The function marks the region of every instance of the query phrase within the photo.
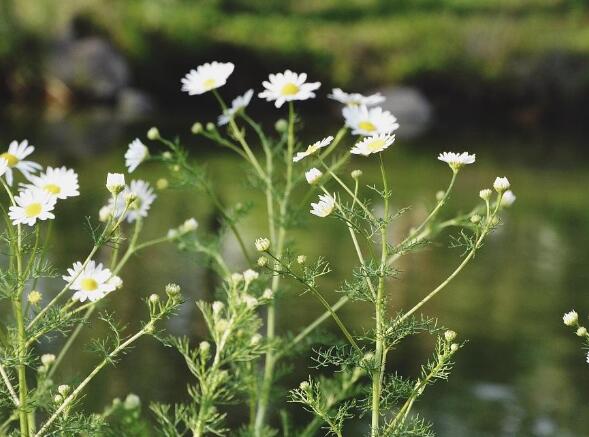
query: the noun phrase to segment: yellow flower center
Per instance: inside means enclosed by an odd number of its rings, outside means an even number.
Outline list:
[[[296,95],[299,91],[299,87],[296,85],[292,83],[287,83],[282,87],[281,94],[285,96]]]
[[[93,291],[97,289],[98,285],[97,281],[92,278],[85,278],[81,281],[80,286],[83,291]]]
[[[363,121],[358,124],[358,127],[362,130],[369,132],[375,131],[376,129],[376,127],[372,122],[368,121]]]
[[[61,188],[58,185],[49,183],[44,186],[43,189],[48,192],[56,195],[60,193],[61,192]]]
[[[216,83],[215,79],[209,78],[211,79],[206,79],[203,83],[204,88],[209,90],[215,88]]]
[[[39,203],[32,203],[30,204],[24,208],[24,211],[27,217],[32,218],[32,217],[36,217],[41,213],[42,209],[42,205]]]
[[[367,144],[367,148],[372,152],[376,152],[381,151],[385,143],[385,141],[381,139],[375,139]]]
[[[10,153],[6,152],[2,154],[1,153],[0,158],[4,158],[7,162],[9,167],[13,167],[17,164],[19,160],[15,155],[14,155]]]

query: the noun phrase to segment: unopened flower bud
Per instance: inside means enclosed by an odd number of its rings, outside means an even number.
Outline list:
[[[64,397],[68,394],[70,389],[69,385],[65,385],[59,385],[57,391],[58,389],[58,393]]]
[[[504,192],[502,197],[501,198],[501,206],[504,207],[509,207],[515,202],[516,198],[515,194],[510,190],[508,190]]]
[[[563,315],[563,321],[565,325],[569,326],[573,326],[577,324],[578,320],[578,314],[576,311],[572,310],[573,311],[568,312]]]
[[[208,122],[206,125],[206,130],[209,131],[214,131],[216,128],[215,124],[211,122]]]
[[[128,394],[125,400],[123,405],[126,410],[133,410],[139,408],[141,403],[139,396],[136,395],[132,393],[131,393],[129,394]]]
[[[229,326],[229,322],[225,319],[219,319],[216,324],[216,328],[220,333],[224,333],[227,329]]]
[[[271,288],[266,288],[268,289],[265,289],[262,295],[263,298],[269,300],[273,298],[274,294],[274,293]]]
[[[493,187],[498,193],[502,193],[509,189],[510,188],[510,184],[507,178],[505,177],[497,177],[494,182]]]
[[[44,366],[49,366],[54,363],[56,358],[54,354],[43,354],[41,357],[41,361]]]
[[[217,315],[223,310],[225,305],[222,303],[224,302],[216,301],[212,304],[213,313],[216,315]]]
[[[588,333],[587,329],[584,327],[582,326],[577,329],[576,334],[577,336],[582,337],[586,336]]]
[[[209,352],[210,348],[210,343],[207,341],[202,341],[199,345],[199,349],[201,353],[206,355]]]
[[[445,191],[441,190],[439,190],[438,192],[437,190],[435,197],[438,202],[442,201],[445,196]]]
[[[309,390],[310,386],[309,382],[307,381],[302,381],[299,386],[300,389],[304,391],[305,391]]]
[[[125,185],[125,178],[123,174],[117,173],[108,173],[107,178],[106,186],[109,191],[110,192],[115,195],[119,193],[124,189]]]
[[[113,209],[109,206],[107,205],[102,207],[99,211],[99,221],[103,222],[103,223],[108,221],[113,211]]]
[[[251,269],[249,269],[244,272],[243,273],[243,277],[246,283],[248,283],[248,284],[257,279],[259,276],[258,272],[255,271]]]
[[[304,264],[306,261],[306,256],[304,255],[301,255],[297,256],[297,263],[300,264]]]
[[[360,169],[356,169],[351,172],[351,176],[353,179],[357,179],[361,177],[363,173]]]
[[[192,125],[191,130],[191,132],[196,135],[202,132],[203,128],[202,124],[200,122],[196,122]]]
[[[162,158],[165,160],[171,160],[172,158],[172,153],[170,151],[166,151],[162,153]]]
[[[149,302],[151,303],[155,303],[159,302],[160,298],[157,294],[154,293],[149,296]]]
[[[459,349],[459,345],[456,343],[452,343],[454,344],[451,344],[450,348],[451,352],[455,352]]]
[[[489,189],[484,189],[479,192],[479,194],[480,198],[486,201],[489,200],[492,194],[492,191]]]
[[[156,140],[160,138],[160,134],[158,129],[157,127],[153,127],[149,129],[147,133],[147,138],[151,140]]]
[[[42,295],[39,291],[33,290],[27,295],[27,299],[30,304],[35,305],[39,304],[40,303],[42,299]]]
[[[451,342],[455,339],[457,335],[455,331],[450,330],[446,330],[448,331],[445,331],[444,336],[445,340],[450,343]]]
[[[268,258],[264,256],[260,256],[257,261],[257,265],[260,267],[265,267],[268,263]]]
[[[255,297],[248,294],[247,294],[243,296],[243,301],[248,308],[253,308],[258,304],[258,300]]]
[[[233,273],[231,276],[231,281],[232,283],[237,285],[238,284],[244,279],[242,274],[240,273]]]
[[[276,121],[275,126],[276,131],[280,133],[285,133],[288,128],[288,122],[284,119],[280,119]]]
[[[496,226],[500,223],[500,219],[496,216],[493,216],[491,219],[491,224],[492,226]]]
[[[177,297],[180,293],[181,289],[180,286],[174,283],[171,283],[166,285],[165,290],[168,296],[171,297]]]
[[[263,252],[267,251],[270,247],[270,240],[267,238],[257,238],[255,242],[255,246],[258,251]]]
[[[477,214],[475,214],[470,217],[470,219],[471,223],[476,224],[480,222],[481,218],[481,216]]]
[[[131,204],[136,201],[138,197],[137,193],[133,192],[129,192],[125,195],[125,199],[126,203],[130,205]]]
[[[167,189],[169,186],[169,181],[165,178],[159,178],[156,182],[156,188],[161,191]]]
[[[249,343],[253,346],[259,345],[261,342],[263,338],[262,337],[260,334],[254,334],[251,339]]]
[[[63,397],[61,395],[57,394],[56,394],[53,399],[56,404],[61,404],[63,401]]]

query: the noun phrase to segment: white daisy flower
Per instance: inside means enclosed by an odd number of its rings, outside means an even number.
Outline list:
[[[129,144],[128,149],[124,155],[125,159],[125,164],[128,169],[128,172],[131,173],[144,161],[149,157],[149,150],[139,139],[135,139]]]
[[[182,91],[186,92],[190,95],[198,95],[220,87],[226,84],[227,79],[232,73],[234,69],[234,64],[230,62],[226,63],[216,62],[206,63],[198,66],[196,70],[193,69],[181,80],[182,84]]]
[[[64,167],[58,168],[47,167],[46,171],[36,176],[31,176],[30,179],[32,183],[23,186],[30,188],[37,188],[46,192],[58,199],[64,199],[71,197],[79,196],[79,190],[78,175],[74,170]]]
[[[344,117],[346,126],[351,128],[353,134],[358,135],[368,136],[385,133],[391,133],[400,127],[396,118],[388,111],[378,107],[368,109],[364,104],[360,106],[348,106],[342,109],[342,113]]]
[[[72,268],[67,269],[68,274],[62,277],[64,281],[71,284],[70,288],[76,291],[72,297],[73,300],[83,302],[87,300],[91,302],[95,302],[122,285],[122,281],[117,276],[113,276],[112,272],[108,268],[104,268],[102,263],[97,264],[92,260],[84,267],[81,262],[75,262]]]
[[[395,135],[383,134],[379,134],[364,139],[359,142],[351,149],[350,153],[359,155],[368,156],[371,154],[381,152],[390,146],[395,140]]]
[[[329,136],[308,146],[304,152],[298,152],[293,158],[293,162],[297,162],[308,156],[309,156],[317,152],[318,150],[327,146],[333,141],[334,137],[333,136]]]
[[[123,212],[127,201],[127,196],[132,195],[136,198],[129,207],[126,214],[126,219],[130,224],[138,219],[138,218],[147,216],[151,205],[156,198],[157,197],[149,184],[142,180],[132,180],[129,187],[125,187],[123,193],[117,197],[116,206],[112,197],[109,201],[109,206],[113,212],[113,215],[118,219]]]
[[[43,190],[33,188],[22,191],[14,198],[16,205],[9,208],[9,216],[12,220],[14,225],[21,224],[25,224],[32,226],[39,220],[55,219],[55,215],[51,212],[53,210],[56,202],[56,197]]]
[[[26,139],[20,143],[13,141],[10,144],[7,152],[0,154],[0,158],[3,158],[7,161],[8,167],[5,171],[6,176],[6,180],[9,185],[12,185],[13,181],[13,169],[17,169],[28,179],[30,179],[31,174],[42,168],[42,166],[32,161],[26,161],[23,159],[33,153],[35,149],[34,146],[28,145],[28,141]]]
[[[574,326],[578,321],[578,314],[576,311],[572,310],[563,315],[563,321],[565,325],[570,326]]]
[[[438,155],[438,160],[442,161],[447,163],[453,171],[458,171],[461,167],[465,165],[474,163],[476,158],[475,154],[471,155],[466,152],[461,153],[447,152],[443,152]]]
[[[242,95],[235,98],[232,102],[231,107],[226,109],[223,114],[218,117],[218,125],[220,126],[228,124],[238,111],[242,110],[248,106],[250,102],[253,95],[253,89],[250,89]]]
[[[316,168],[312,168],[306,172],[305,173],[305,177],[307,181],[309,184],[313,184],[317,182],[321,177],[323,174],[321,171]]]
[[[503,193],[503,195],[501,199],[501,206],[504,207],[509,207],[515,202],[516,198],[515,194],[510,190],[508,190]]]
[[[0,157],[0,177],[4,175],[8,170],[9,168],[8,161],[5,159]]]
[[[359,105],[372,106],[384,102],[386,98],[379,93],[377,93],[367,96],[357,93],[347,93],[339,88],[334,88],[331,94],[328,95],[328,98],[335,100],[348,106],[361,106]]]
[[[494,182],[493,187],[498,193],[504,192],[510,188],[510,183],[506,177],[497,177]]]
[[[307,76],[306,72],[298,74],[286,69],[285,73],[269,74],[269,81],[264,81],[263,84],[265,90],[257,95],[261,98],[264,98],[268,101],[275,101],[275,105],[278,109],[286,102],[298,100],[306,100],[315,97],[314,91],[320,87],[320,82],[306,83]]]
[[[310,213],[319,217],[327,217],[333,210],[335,206],[335,194],[332,196],[328,194],[324,194],[319,196],[319,203],[311,203],[311,208]]]

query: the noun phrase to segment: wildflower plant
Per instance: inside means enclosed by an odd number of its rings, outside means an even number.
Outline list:
[[[563,315],[563,323],[567,326],[572,328],[577,336],[581,338],[583,342],[583,348],[585,351],[585,360],[589,365],[589,334],[588,330],[579,320],[579,315],[575,310],[571,310]]]
[[[150,240],[142,237],[142,226],[154,196],[146,181],[133,181],[127,187],[124,174],[111,173],[107,177],[105,195],[110,193],[109,204],[100,212],[101,223],[88,218],[86,223],[90,233],[88,254],[83,260],[74,262],[69,268],[51,264],[52,221],[59,220],[61,203],[81,194],[76,171],[63,167],[43,167],[32,160],[35,148],[24,141],[19,143],[14,141],[0,157],[0,183],[4,197],[0,200],[4,226],[2,233],[3,256],[0,268],[0,300],[12,310],[7,314],[3,313],[0,325],[0,435],[18,435],[26,437],[53,435],[105,435],[113,418],[123,416],[113,409],[107,410],[102,414],[89,414],[79,410],[79,402],[88,386],[99,372],[122,359],[132,345],[142,337],[157,335],[162,321],[173,314],[182,301],[177,285],[167,285],[165,298],[149,298],[146,302],[145,319],[130,331],[118,324],[116,315],[107,310],[111,293],[125,293],[123,270],[133,255],[155,245],[174,240],[167,234]],[[96,355],[94,367],[88,369],[78,369],[82,376],[61,375],[58,370],[76,343],[80,332],[97,324],[106,324],[111,333],[106,336],[93,339],[90,348]],[[139,155],[136,143],[127,158],[130,165],[135,165]],[[38,353],[40,343],[52,353]],[[54,340],[59,334],[65,338],[64,343]],[[95,215],[92,210],[85,215]]]
[[[173,405],[153,403],[151,407],[165,436],[241,435],[259,437],[277,435],[313,436],[325,433],[342,437],[349,422],[368,421],[364,433],[371,436],[432,435],[432,426],[414,412],[414,406],[429,385],[448,377],[458,351],[465,343],[456,333],[441,326],[436,319],[419,314],[420,309],[444,290],[475,257],[489,235],[500,223],[502,210],[515,200],[507,178],[502,177],[473,197],[472,210],[452,216],[444,211],[461,171],[476,160],[470,153],[442,152],[437,159],[449,165],[449,182],[431,211],[400,240],[393,240],[390,229],[405,210],[393,211],[388,171],[394,164],[395,132],[399,126],[393,114],[375,105],[384,100],[381,95],[363,96],[334,89],[330,97],[343,104],[343,127],[308,145],[300,140],[302,124],[296,108],[317,95],[321,83],[307,81],[307,74],[289,71],[273,74],[262,84],[258,97],[274,104],[279,118],[271,131],[247,115],[254,94],[248,91],[227,106],[220,89],[234,72],[234,64],[214,62],[194,69],[182,80],[182,90],[193,96],[209,93],[219,104],[218,122],[194,123],[191,129],[196,142],[212,143],[233,153],[245,162],[248,182],[264,193],[264,205],[226,205],[217,193],[212,178],[203,165],[189,156],[188,148],[178,139],[167,138],[155,127],[149,130],[147,138],[164,146],[145,149],[132,142],[126,156],[130,172],[144,160],[159,161],[170,173],[164,185],[197,190],[207,195],[221,216],[220,230],[213,234],[187,232],[181,227],[167,233],[182,251],[197,254],[218,274],[217,301],[196,303],[207,326],[208,338],[194,345],[187,338],[159,337],[164,344],[178,349],[194,378],[184,403]],[[463,249],[455,268],[411,308],[391,308],[389,297],[395,293],[393,278],[401,276],[396,265],[402,257],[451,232],[451,246]],[[347,235],[357,263],[335,290],[341,295],[335,303],[328,302],[322,279],[333,272],[327,254],[314,260],[299,254],[292,238],[293,228],[320,220],[330,220]],[[308,293],[325,309],[321,316],[297,332],[285,333],[280,328],[279,298],[287,293]],[[424,332],[434,336],[435,347],[418,374],[410,378],[392,371],[391,359],[402,339]],[[303,351],[310,352],[320,375],[311,370],[308,378],[295,388],[280,390],[288,359]],[[345,305],[356,305],[361,301],[372,305],[374,318],[365,322],[362,332],[354,332],[337,312]],[[252,242],[244,237],[242,220],[253,207],[265,211],[267,232]],[[229,233],[235,238],[248,269],[241,273],[222,256],[221,243]],[[361,170],[348,171],[349,163],[368,159],[377,160],[381,183],[371,185],[364,183]],[[276,401],[298,403],[311,414],[308,423],[293,422],[285,411],[277,411]],[[317,329],[328,319],[334,320],[342,336],[327,346],[316,340]],[[247,419],[238,425],[227,417],[231,404],[247,405]]]

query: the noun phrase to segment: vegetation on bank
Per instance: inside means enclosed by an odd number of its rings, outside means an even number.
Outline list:
[[[442,87],[440,83],[486,86],[485,90],[497,92],[543,94],[548,83],[573,100],[577,92],[587,88],[589,75],[582,73],[588,70],[589,34],[587,5],[577,0],[471,0],[428,0],[406,1],[361,0],[293,1],[231,0],[191,1],[171,0],[105,1],[95,0],[55,2],[47,0],[5,0],[0,18],[0,70],[19,84],[29,84],[38,78],[37,71],[50,41],[63,36],[68,24],[77,19],[79,33],[105,35],[131,61],[134,76],[140,85],[156,90],[195,62],[208,59],[211,53],[225,53],[225,57],[234,61],[248,59],[248,68],[267,72],[286,64],[306,70],[325,81],[339,86],[361,88],[369,84],[416,83]],[[38,55],[24,58],[18,56],[24,48]],[[466,96],[481,91],[462,89]]]

